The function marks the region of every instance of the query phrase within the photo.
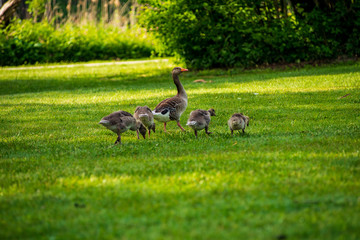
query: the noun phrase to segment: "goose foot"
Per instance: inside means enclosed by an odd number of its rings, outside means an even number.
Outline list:
[[[211,134],[213,133],[208,131],[208,127],[205,127],[205,130],[206,134],[210,135]]]
[[[183,132],[184,131],[186,130],[181,126],[180,122],[177,122],[177,124]]]
[[[118,137],[114,144],[116,145],[117,144],[121,144],[121,137],[119,135]]]

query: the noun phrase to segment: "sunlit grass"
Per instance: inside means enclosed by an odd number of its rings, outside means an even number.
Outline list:
[[[174,122],[168,124],[168,134],[163,133],[162,124],[157,123],[157,132],[148,139],[137,140],[134,132],[123,133],[123,146],[114,146],[115,134],[96,124],[103,116],[120,109],[133,113],[137,105],[147,105],[153,109],[160,100],[175,95],[176,89],[171,80],[172,61],[152,63],[84,67],[16,70],[0,69],[0,133],[0,238],[75,239],[275,239],[285,237],[291,239],[358,239],[360,235],[359,169],[360,123],[360,83],[359,63],[292,70],[254,70],[250,71],[230,70],[214,70],[183,73],[181,78],[189,97],[189,105],[181,120],[183,127],[191,110],[215,108],[217,113],[210,125],[211,136],[201,132],[196,140],[192,131],[181,132]],[[233,112],[242,112],[250,116],[250,124],[245,135],[237,133],[232,138],[226,122]],[[197,79],[205,79],[208,83],[193,83]]]

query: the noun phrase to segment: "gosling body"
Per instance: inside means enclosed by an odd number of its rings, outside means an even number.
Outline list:
[[[197,138],[197,132],[203,129],[205,129],[206,134],[212,134],[208,130],[209,125],[211,120],[211,116],[216,116],[215,111],[214,109],[209,109],[208,111],[200,109],[198,109],[191,112],[188,120],[186,125],[190,127],[194,130],[195,135]]]
[[[234,134],[232,133],[236,130],[242,130],[243,133],[245,133],[245,130],[248,125],[249,127],[249,117],[244,115],[241,113],[236,113],[231,116],[231,117],[228,121],[228,125],[230,129],[231,133],[232,136]]]
[[[144,107],[138,106],[135,111],[134,116],[134,118],[138,121],[139,121],[147,128],[149,137],[150,137],[151,129],[155,134],[155,127],[154,118],[153,114],[151,110],[148,106],[142,106]]]
[[[117,134],[118,136],[115,142],[115,144],[121,144],[121,134],[127,131],[128,130],[136,131],[137,133],[137,137],[139,140],[139,131],[145,139],[146,129],[141,122],[137,122],[135,118],[129,113],[125,111],[116,111],[118,112],[114,112],[107,116],[103,117],[99,123],[100,124]]]

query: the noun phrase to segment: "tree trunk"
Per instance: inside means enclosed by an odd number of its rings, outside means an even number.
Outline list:
[[[0,10],[0,24],[5,23],[5,25],[9,22],[15,13],[17,8],[18,8],[20,3],[21,3],[21,0],[10,0],[3,5]]]

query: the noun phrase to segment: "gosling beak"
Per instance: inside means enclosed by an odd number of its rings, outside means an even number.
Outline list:
[[[188,71],[188,69],[181,68],[181,72]]]

